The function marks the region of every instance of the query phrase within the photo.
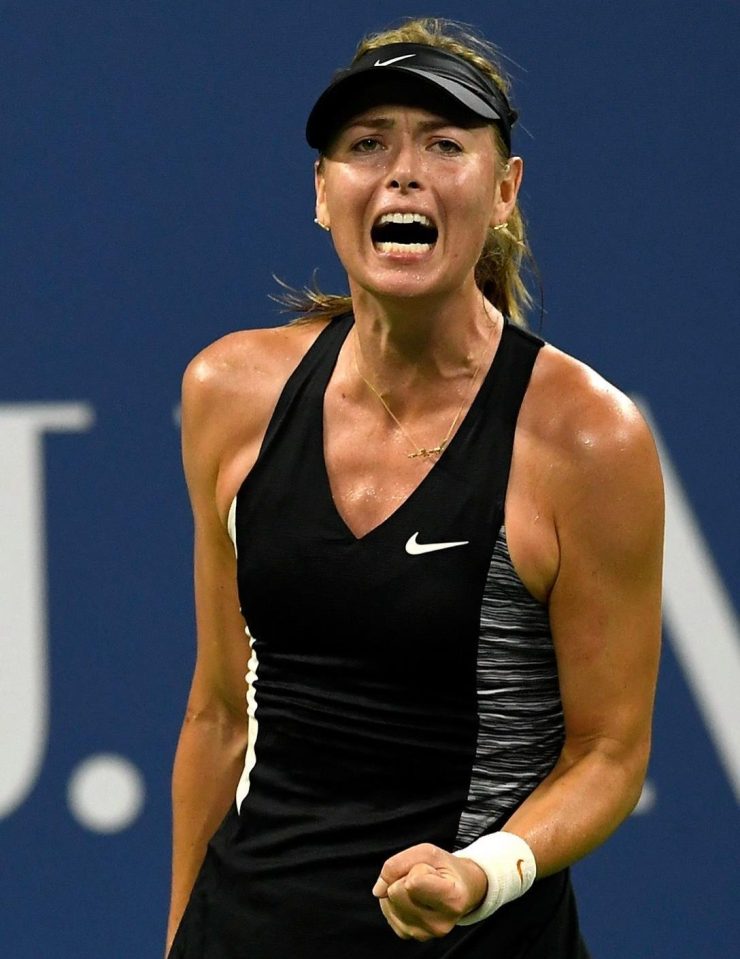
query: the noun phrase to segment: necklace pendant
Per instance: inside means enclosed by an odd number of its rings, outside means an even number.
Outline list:
[[[420,457],[426,459],[434,455],[438,455],[442,453],[446,445],[444,442],[438,446],[428,449],[423,447],[412,453],[407,454],[408,458],[418,458]]]

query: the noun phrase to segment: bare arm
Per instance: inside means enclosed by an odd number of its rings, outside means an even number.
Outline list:
[[[187,370],[183,386],[183,459],[193,511],[195,528],[194,569],[198,656],[175,758],[172,783],[173,835],[172,892],[167,934],[168,952],[183,913],[209,841],[234,800],[246,746],[247,728],[244,676],[250,652],[237,597],[234,550],[216,508],[215,493],[223,442],[218,432],[223,426],[214,415],[214,399],[209,383],[203,380],[203,369],[196,363]]]
[[[663,491],[657,455],[647,427],[635,410],[623,404],[617,412],[608,407],[594,414],[595,421],[576,438],[568,469],[564,469],[556,486],[555,519],[561,559],[548,606],[557,659],[565,723],[565,744],[556,767],[515,813],[504,828],[526,839],[534,852],[539,875],[546,875],[573,863],[603,842],[635,807],[644,779],[650,748],[652,710],[659,657],[663,523]]]
[[[247,737],[246,690],[245,678],[250,651],[238,600],[235,554],[224,524],[230,501],[256,459],[262,438],[283,384],[321,328],[320,323],[300,327],[253,330],[228,335],[207,348],[189,365],[183,380],[182,415],[183,463],[193,512],[195,532],[194,568],[197,638],[196,664],[173,770],[173,852],[172,893],[167,938],[169,951],[210,839],[234,801],[237,784],[243,768]]]
[[[198,610],[199,642],[197,661],[174,762],[172,785],[173,831],[172,889],[166,944],[169,949],[206,851],[206,845],[233,803],[237,784],[243,766],[247,735],[244,677],[249,653],[243,624],[237,620],[238,605],[234,606],[234,591],[228,576],[222,575],[211,557],[202,558],[210,552],[198,541],[205,534],[196,534],[196,594],[203,598]],[[230,659],[232,663],[231,675],[225,665]],[[221,568],[227,571],[229,563],[224,561]],[[233,680],[242,677],[242,684]]]
[[[626,399],[614,393],[587,393],[576,406],[568,440],[553,458],[551,500],[559,557],[549,597],[550,619],[558,666],[565,725],[565,744],[556,766],[503,827],[526,841],[534,854],[540,877],[568,866],[602,843],[631,811],[639,797],[649,754],[652,709],[659,655],[663,508],[662,480],[653,441],[641,417]],[[487,880],[479,865],[430,846],[418,846],[398,854],[386,863],[374,891],[391,926],[402,938],[426,939],[444,934],[486,894]]]

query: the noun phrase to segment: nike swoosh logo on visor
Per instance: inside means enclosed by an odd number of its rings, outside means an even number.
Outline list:
[[[378,67],[387,66],[405,59],[411,58],[416,56],[416,54],[408,54],[389,59],[385,61],[377,60],[373,66]]]
[[[405,546],[406,552],[411,555],[421,555],[427,553],[460,546],[467,545],[470,541],[455,541],[434,543],[422,544],[418,543],[417,538],[419,534],[417,531],[408,540]]]

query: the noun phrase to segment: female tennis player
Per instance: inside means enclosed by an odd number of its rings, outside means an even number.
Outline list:
[[[229,335],[204,350],[185,372],[183,404],[184,463],[194,512],[198,658],[173,772],[174,860],[168,951],[172,959],[395,959],[567,959],[585,957],[568,867],[605,841],[639,800],[648,757],[660,631],[662,484],[653,440],[634,404],[588,367],[527,331],[520,265],[527,243],[517,203],[524,162],[512,152],[513,109],[507,84],[488,47],[446,22],[424,20],[369,38],[319,97],[308,118],[307,139],[316,152],[316,221],[328,231],[348,277],[350,297],[308,294],[299,323]]]

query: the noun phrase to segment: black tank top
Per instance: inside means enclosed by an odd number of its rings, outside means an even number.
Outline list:
[[[507,322],[495,358],[456,434],[419,486],[386,520],[359,539],[349,530],[333,502],[324,458],[323,397],[353,317],[334,319],[317,338],[282,391],[256,462],[239,491],[231,515],[237,552],[239,597],[253,646],[248,675],[249,747],[235,805],[211,844],[171,955],[204,959],[335,959],[575,957],[583,954],[567,872],[536,882],[531,891],[478,925],[455,928],[447,937],[424,944],[399,940],[389,929],[370,890],[386,858],[421,841],[454,851],[501,824],[555,764],[563,739],[562,713],[546,609],[529,595],[511,566],[502,525],[516,420],[541,340]]]

